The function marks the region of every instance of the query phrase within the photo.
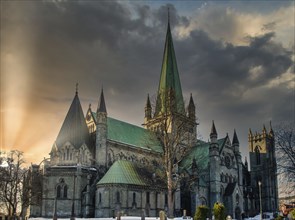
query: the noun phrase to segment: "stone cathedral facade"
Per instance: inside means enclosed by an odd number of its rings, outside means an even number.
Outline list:
[[[183,179],[175,194],[175,215],[181,215],[183,209],[187,210],[187,215],[193,215],[197,206],[202,204],[212,207],[215,202],[223,202],[227,209],[227,213],[237,219],[241,219],[242,214],[257,213],[259,209],[257,180],[262,180],[263,211],[273,211],[277,209],[277,195],[276,172],[273,131],[267,132],[264,127],[262,135],[249,133],[250,166],[252,171],[248,171],[248,163],[242,161],[237,133],[233,130],[233,136],[218,137],[218,129],[213,120],[209,142],[197,140],[196,133],[198,127],[194,101],[191,95],[187,106],[185,106],[169,22],[168,25],[156,104],[155,109],[152,108],[149,96],[147,97],[143,127],[136,126],[109,116],[107,112],[107,103],[102,89],[97,108],[93,110],[90,105],[84,115],[77,90],[68,112],[50,152],[50,159],[42,161],[41,166],[31,165],[29,184],[32,188],[31,204],[27,208],[29,216],[34,217],[40,216],[45,217],[67,217],[71,216],[84,217],[113,217],[119,212],[128,215],[140,215],[144,211],[146,216],[158,216],[160,210],[167,210],[167,189],[161,166],[162,147],[155,133],[160,130],[159,123],[160,114],[170,111],[170,120],[178,120],[186,124],[189,128],[187,134],[192,148],[183,160],[179,162],[177,172],[182,174]]]

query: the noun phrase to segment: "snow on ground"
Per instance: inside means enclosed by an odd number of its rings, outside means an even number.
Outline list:
[[[77,220],[116,220],[116,218],[74,218]],[[121,216],[121,220],[141,220],[141,217],[139,216]],[[52,220],[52,218],[43,218],[40,217],[36,218],[29,218],[29,220]],[[160,218],[158,217],[145,217],[145,220],[160,220]],[[178,218],[173,218],[173,220],[183,220],[184,218],[182,217],[176,217]],[[57,219],[66,220],[70,220],[70,218],[59,218]],[[187,220],[192,220],[192,218],[188,217],[186,217]],[[167,219],[169,220],[169,218]]]

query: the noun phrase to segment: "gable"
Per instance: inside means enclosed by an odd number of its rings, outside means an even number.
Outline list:
[[[97,184],[98,185],[113,184],[125,184],[130,185],[147,186],[147,183],[142,179],[137,171],[135,166],[130,161],[126,161],[120,160],[114,163],[103,177]]]
[[[198,141],[196,145],[195,145],[187,155],[181,162],[180,165],[181,169],[184,169],[191,173],[191,168],[193,159],[196,159],[197,167],[197,169],[201,172],[207,169],[208,168],[209,158],[209,149],[210,143],[199,140]]]
[[[161,177],[156,175],[155,172],[137,163],[125,160],[118,160],[111,166],[107,172],[102,178],[96,185],[98,186],[114,185],[118,184],[122,186],[122,185],[131,186],[148,187],[152,189],[161,189],[161,191],[166,190],[166,185],[164,181]]]

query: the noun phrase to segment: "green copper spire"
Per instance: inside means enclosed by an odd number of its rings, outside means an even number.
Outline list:
[[[157,96],[157,100],[155,112],[156,116],[163,112],[167,111],[167,109],[172,107],[174,112],[184,114],[185,112],[181,86],[177,65],[177,63],[174,49],[170,26],[169,17],[169,12],[168,14],[168,24],[164,52],[160,79]],[[170,106],[172,102],[174,106]]]

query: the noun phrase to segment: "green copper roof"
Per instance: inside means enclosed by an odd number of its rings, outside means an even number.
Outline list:
[[[130,145],[134,147],[161,153],[162,152],[162,148],[155,134],[152,132],[148,130],[141,127],[124,122],[110,117],[107,117],[107,139],[110,140],[125,144]],[[92,112],[94,118],[96,121],[96,113]]]
[[[60,147],[68,141],[72,143],[75,147],[79,147],[84,143],[88,144],[89,142],[89,134],[87,126],[85,120],[83,112],[78,95],[77,91],[71,105],[60,130],[56,140],[56,144],[59,148]]]
[[[119,120],[108,117],[107,119],[108,139],[111,140],[126,144],[131,145],[135,147],[142,148],[146,150],[151,150],[157,152],[162,152],[162,149],[155,135],[155,134],[148,130]]]
[[[183,99],[181,85],[178,71],[176,58],[173,43],[169,21],[167,30],[166,39],[163,58],[162,65],[160,80],[158,89],[156,109],[155,111],[156,115],[167,110],[167,92],[173,92],[175,97],[176,107],[176,112],[183,114],[185,112],[184,105],[184,101]]]
[[[119,160],[114,163],[103,177],[97,184],[98,185],[111,184],[125,184],[130,185],[147,186],[148,184],[141,177],[137,170],[137,168],[132,162],[128,161]]]
[[[198,140],[198,141],[197,145],[193,147],[189,153],[181,162],[180,167],[189,171],[191,170],[192,163],[194,158],[196,159],[197,169],[199,170],[203,170],[207,169],[209,160],[209,148],[210,144],[211,143]]]
[[[198,140],[198,141],[197,145],[193,147],[189,153],[181,162],[180,167],[189,171],[191,170],[192,163],[194,158],[196,159],[197,168],[201,171],[207,169],[209,160],[209,152],[210,142],[206,142]],[[226,138],[227,137],[220,139],[216,140],[218,145],[220,150],[223,145],[224,145]]]

